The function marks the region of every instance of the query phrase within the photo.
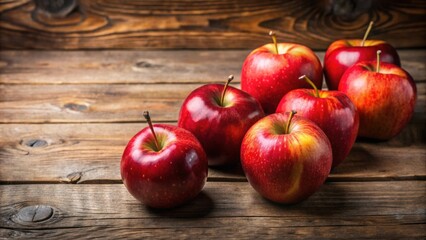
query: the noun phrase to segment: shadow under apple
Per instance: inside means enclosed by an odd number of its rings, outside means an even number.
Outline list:
[[[253,198],[257,198],[258,204],[263,204],[268,211],[275,214],[279,214],[285,216],[290,216],[311,215],[316,217],[325,216],[330,217],[328,216],[344,215],[347,210],[347,201],[348,199],[346,189],[342,185],[331,182],[327,182],[321,186],[319,190],[309,197],[303,201],[298,203],[292,204],[285,204],[277,203],[263,197],[256,193],[253,193]]]
[[[209,166],[209,170],[211,169],[212,171],[220,173],[224,175],[225,176],[231,176],[245,178],[245,175],[241,165],[241,162],[239,161],[237,162],[229,165],[215,166]]]
[[[347,178],[349,173],[353,177],[357,176],[357,174],[365,173],[369,169],[380,169],[382,163],[373,155],[369,149],[369,143],[365,142],[366,143],[356,143],[353,147],[350,153],[345,160],[331,171],[331,178],[335,180],[341,177]]]
[[[151,214],[156,215],[161,217],[174,218],[201,218],[206,216],[215,209],[214,203],[211,197],[206,193],[202,190],[195,198],[188,202],[183,205],[174,208],[168,209],[162,209],[152,208],[141,204],[141,207]]]

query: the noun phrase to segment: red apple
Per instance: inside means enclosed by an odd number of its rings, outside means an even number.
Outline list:
[[[333,158],[332,169],[340,164],[348,155],[357,137],[359,124],[359,117],[354,105],[347,95],[338,91],[326,91],[318,90],[312,82],[305,76],[298,78],[307,81],[315,89],[299,89],[293,90],[286,94],[281,100],[277,108],[276,112],[288,112],[292,110],[296,110],[299,116],[305,117],[311,120],[321,128],[327,136],[330,141],[332,148]]]
[[[185,100],[181,108],[178,121],[178,126],[186,129],[193,133],[199,140],[207,154],[208,160],[210,165],[229,165],[239,162],[240,148],[242,140],[247,130],[256,122],[265,115],[260,104],[256,99],[247,93],[231,86],[227,86],[233,78],[232,74],[225,86],[220,84],[209,84],[200,87],[191,92]]]
[[[382,61],[395,64],[400,66],[400,59],[394,47],[384,41],[378,40],[366,40],[367,37],[372,25],[371,21],[363,40],[362,39],[338,40],[332,43],[328,48],[325,54],[324,61],[324,73],[327,85],[330,90],[337,90],[341,77],[348,68],[361,61],[375,61],[377,49],[382,51]]]
[[[309,84],[296,80],[299,76],[304,75],[308,76],[315,84],[318,88],[322,86],[323,76],[322,69],[320,61],[313,51],[307,47],[302,45],[291,43],[276,43],[275,35],[271,34],[275,44],[267,44],[256,49],[247,56],[242,67],[241,80],[241,89],[247,92],[259,100],[266,114],[274,113],[279,102],[286,93],[294,89],[301,88],[310,88]]]
[[[299,202],[307,198],[319,189],[326,179],[330,171],[332,162],[332,151],[330,143],[324,132],[314,123],[306,118],[298,116],[293,116],[295,112],[289,113],[278,113],[272,114],[260,120],[249,129],[244,138],[241,148],[241,161],[243,169],[249,182],[254,189],[264,197],[275,202],[290,204]]]
[[[380,63],[379,57],[380,51],[377,54],[378,61],[363,62],[356,64],[347,70],[342,77],[338,90],[347,94],[357,108],[360,116],[359,136],[384,140],[390,139],[395,136],[401,131],[411,118],[413,114],[416,98],[416,86],[411,76],[403,69],[393,64],[387,63]]]
[[[156,208],[171,208],[187,202],[200,193],[206,181],[208,172],[208,165],[205,153],[197,139],[189,131],[175,126],[163,124],[158,124],[152,125],[149,116],[149,112],[143,113],[147,119],[149,126],[143,129],[132,138],[127,145],[124,151],[121,162],[121,174],[124,184],[129,192],[137,199],[148,206]]]

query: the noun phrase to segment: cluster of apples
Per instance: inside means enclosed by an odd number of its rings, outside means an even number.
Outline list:
[[[331,44],[326,53],[324,61],[324,74],[329,91],[321,90],[323,79],[323,69],[318,58],[312,50],[305,46],[291,43],[277,43],[275,35],[270,33],[274,42],[257,48],[248,55],[242,67],[241,90],[229,85],[234,76],[229,77],[225,85],[217,84],[207,84],[192,91],[185,100],[179,113],[178,126],[162,124],[152,124],[148,112],[143,113],[149,126],[143,129],[130,140],[123,154],[121,162],[121,173],[124,184],[133,196],[150,207],[169,208],[183,204],[193,198],[202,190],[208,176],[208,165],[230,165],[240,162],[251,186],[265,198],[281,203],[296,203],[309,197],[324,183],[332,168],[340,164],[348,156],[357,136],[386,140],[398,134],[412,117],[416,98],[416,87],[411,76],[401,68],[397,51],[385,41],[365,40],[371,28],[371,22],[363,40],[340,40]]]

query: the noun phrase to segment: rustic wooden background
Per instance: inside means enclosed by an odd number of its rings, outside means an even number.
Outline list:
[[[416,82],[418,98],[413,118],[398,136],[386,142],[357,141],[348,158],[331,173],[327,181],[318,192],[302,203],[289,206],[274,204],[261,198],[248,183],[240,169],[209,169],[208,182],[200,195],[187,205],[171,210],[156,210],[145,207],[130,195],[122,184],[119,167],[122,152],[129,139],[147,124],[142,122],[142,111],[149,109],[155,122],[176,124],[179,108],[185,97],[194,89],[208,82],[223,82],[229,73],[240,72],[242,61],[250,50],[207,51],[203,50],[149,51],[134,50],[70,51],[27,51],[5,50],[0,52],[0,239],[90,239],[95,238],[110,239],[173,238],[256,239],[426,239],[426,213],[425,206],[426,190],[426,50],[400,50],[402,66],[412,74]],[[325,52],[316,52],[321,58]],[[238,77],[233,85],[238,86]]]
[[[270,29],[276,31],[280,41],[298,42],[317,50],[324,50],[334,40],[344,38],[361,38],[370,19],[376,22],[370,38],[384,39],[398,48],[425,47],[426,33],[426,0],[321,0],[317,1],[307,0],[292,0],[288,1],[272,0],[214,0],[198,1],[186,0],[164,1],[153,0],[135,1],[105,0],[62,0],[63,5],[48,5],[46,1],[40,0],[37,8],[33,1],[25,0],[8,0],[0,2],[0,49],[175,49],[251,49],[270,41],[267,34]]]
[[[165,238],[223,238],[264,239],[280,237],[294,239],[426,239],[426,227],[426,57],[425,30],[426,0],[324,0],[264,1],[242,0],[154,0],[132,1],[106,0],[57,0],[55,5],[45,5],[54,1],[40,0],[37,5],[29,0],[1,0],[0,8],[0,239],[58,239],[109,238],[116,239]],[[208,182],[200,195],[189,204],[170,210],[156,210],[145,207],[130,195],[122,184],[119,167],[122,152],[129,139],[147,124],[142,121],[141,111],[150,110],[155,122],[176,124],[181,103],[192,90],[206,83],[223,82],[230,73],[236,75],[233,85],[238,87],[242,63],[250,50],[269,41],[268,30],[276,30],[280,41],[298,42],[313,47],[321,60],[325,49],[335,39],[362,37],[370,19],[377,22],[370,37],[386,40],[398,48],[402,65],[415,79],[418,97],[413,118],[398,136],[386,142],[358,140],[347,159],[331,173],[327,181],[318,192],[302,203],[289,206],[274,204],[261,198],[249,185],[241,169],[209,169]]]

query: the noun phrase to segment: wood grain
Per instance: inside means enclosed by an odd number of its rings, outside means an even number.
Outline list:
[[[0,51],[0,239],[92,239],[96,238],[129,239],[222,238],[259,239],[426,239],[426,124],[426,50],[400,50],[403,66],[414,76],[418,89],[418,99],[413,119],[397,137],[385,142],[358,140],[345,162],[332,171],[326,183],[309,199],[299,204],[287,206],[272,203],[260,197],[248,184],[240,167],[210,168],[208,181],[202,193],[189,204],[172,210],[157,210],[144,207],[131,196],[122,184],[119,169],[121,154],[128,140],[147,124],[142,121],[141,112],[149,108],[154,121],[176,124],[180,104],[189,92],[205,83],[223,82],[230,73],[235,74],[237,87],[242,62],[249,51],[184,51]],[[232,47],[245,48],[264,41],[263,31],[269,28],[279,29],[281,37],[289,32],[290,40],[296,38],[322,46],[339,32],[350,35],[364,28],[361,22],[368,22],[367,15],[379,19],[380,24],[372,35],[389,37],[402,46],[415,46],[424,35],[424,1],[387,1],[367,1],[361,6],[358,1],[290,1],[199,1],[192,5],[183,0],[167,1],[127,1],[119,4],[117,0],[78,1],[82,4],[74,11],[60,19],[48,18],[46,13],[34,12],[34,4],[24,1],[4,1],[0,3],[0,48],[74,49],[87,48],[183,48],[225,48]],[[330,6],[329,2],[350,2],[355,6]],[[371,11],[368,15],[362,7],[371,3]],[[327,13],[320,12],[314,4],[321,4]],[[323,52],[317,52],[322,59]]]
[[[232,73],[235,77],[235,82],[239,82],[241,69],[244,60],[250,51],[245,50],[233,51],[192,51],[180,51],[50,51],[0,51],[0,83],[7,84],[136,84],[147,83],[151,84],[158,83],[199,83],[222,82]],[[426,51],[412,50],[398,50],[401,59],[402,65],[413,77],[417,81],[426,81]],[[322,61],[325,52],[315,52]]]
[[[146,52],[134,51],[69,52],[16,51],[5,51],[1,53],[2,64],[0,94],[0,128],[0,163],[5,167],[0,169],[0,181],[6,183],[23,182],[69,182],[73,183],[120,182],[118,166],[122,151],[129,138],[144,126],[141,115],[142,111],[149,109],[155,122],[176,123],[181,102],[189,92],[212,79],[219,69],[239,69],[241,64],[235,64],[248,53],[244,51],[150,51]],[[381,143],[369,142],[360,142],[356,144],[353,151],[346,162],[333,171],[330,181],[397,179],[425,179],[425,117],[424,112],[426,108],[425,51],[401,51],[403,62],[417,76],[418,98],[414,118],[401,134],[390,141]],[[246,181],[240,169],[211,169],[209,181]],[[132,66],[147,67],[150,68],[141,72],[132,70]],[[217,63],[208,62],[216,53],[219,57]],[[156,66],[170,66],[165,69],[156,71]],[[400,157],[400,152],[406,152],[407,157]],[[411,165],[405,164],[409,158]],[[180,84],[180,79],[187,79]],[[215,79],[211,82],[224,81]],[[128,79],[130,84],[124,84]]]
[[[10,122],[36,122],[40,123],[53,122],[140,122],[142,118],[142,111],[149,110],[152,114],[152,118],[156,121],[177,121],[178,113],[182,102],[189,93],[194,89],[200,86],[199,84],[192,84],[172,85],[168,84],[156,85],[101,85],[96,85],[0,85],[0,91],[2,94],[0,104],[0,110],[1,122],[5,123]]]
[[[259,235],[264,239],[279,238],[303,239],[358,239],[362,238],[389,239],[424,238],[426,234],[425,230],[426,216],[424,205],[426,182],[405,181],[401,182],[379,182],[327,183],[315,194],[300,204],[288,206],[274,204],[261,198],[247,183],[221,183],[213,182],[207,183],[202,193],[190,203],[179,208],[170,210],[158,210],[146,208],[134,199],[121,184],[85,185],[0,185],[0,237],[13,238],[127,238],[138,239],[143,237],[167,239],[174,238],[195,238],[201,236],[208,238],[248,239]],[[41,205],[54,208],[52,217],[42,222],[27,222],[16,216],[23,207]]]
[[[193,2],[189,0],[158,1],[80,0],[77,9],[62,17],[49,17],[49,12],[37,10],[33,1],[24,0],[20,1],[6,1],[0,5],[0,44],[2,49],[133,49],[137,48],[152,49],[231,49],[254,48],[271,40],[267,37],[268,30],[275,30],[278,34],[280,41],[296,42],[307,45],[315,49],[325,49],[334,39],[349,38],[361,38],[369,21],[374,20],[376,24],[370,37],[386,40],[398,48],[407,47],[425,47],[425,2],[420,0],[401,1],[395,0],[370,0],[338,1],[324,0],[320,1],[298,0],[287,1],[273,0],[258,1],[254,0],[246,1],[241,0],[223,1],[214,0]]]
[[[96,83],[111,84],[170,83],[195,83],[224,82],[230,74],[235,74],[235,80],[239,82],[239,76],[243,62],[249,51],[74,51],[67,52],[61,51],[0,51],[0,83],[15,84],[88,84]]]
[[[119,165],[122,153],[129,139],[147,124],[139,123],[126,124],[120,123],[118,124],[0,124],[0,183],[29,183],[33,182],[42,183],[121,183]],[[344,163],[336,168],[329,177],[329,181],[364,181],[426,179],[426,129],[424,125],[424,119],[414,119],[410,125],[398,136],[387,142],[378,142],[358,141]],[[209,173],[209,181],[246,181],[241,169],[237,166],[229,168],[210,168]]]

